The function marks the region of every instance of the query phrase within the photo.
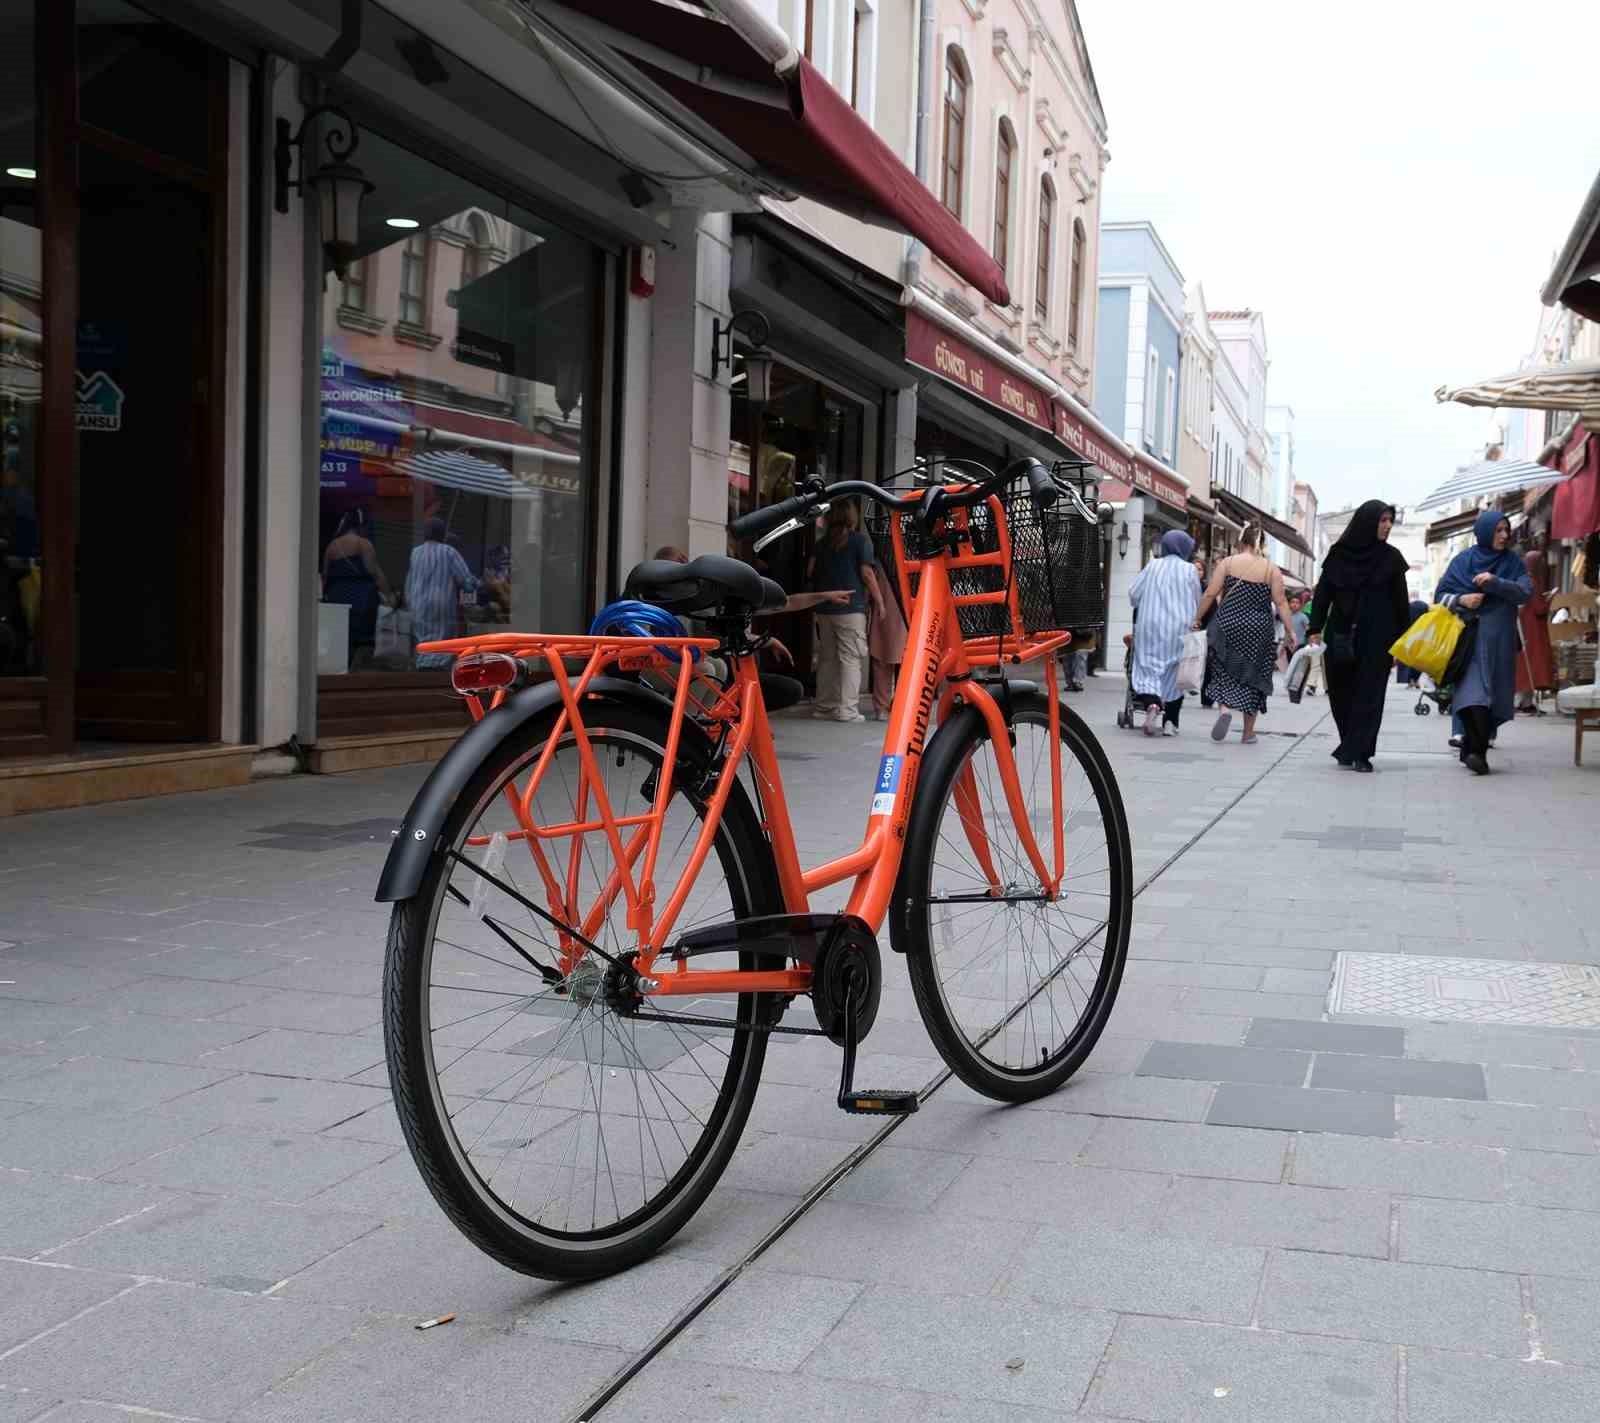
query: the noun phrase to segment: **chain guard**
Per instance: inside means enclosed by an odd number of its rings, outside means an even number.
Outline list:
[[[853,974],[856,1009],[856,1041],[864,1040],[874,1023],[881,999],[882,978],[881,957],[876,938],[862,921],[853,917],[841,917],[834,931],[818,953],[813,969],[811,992],[815,1016],[824,1033],[837,1045],[844,1046],[846,993]]]

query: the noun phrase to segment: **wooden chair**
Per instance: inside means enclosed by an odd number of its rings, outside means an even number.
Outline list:
[[[1600,728],[1600,685],[1581,685],[1563,689],[1557,693],[1557,705],[1559,710],[1573,713],[1575,718],[1574,764],[1581,767],[1583,739],[1587,729]]]

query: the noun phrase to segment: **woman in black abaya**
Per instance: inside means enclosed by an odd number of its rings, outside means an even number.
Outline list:
[[[1388,648],[1410,624],[1405,557],[1387,543],[1395,518],[1395,509],[1380,499],[1360,505],[1346,530],[1327,555],[1315,592],[1309,623],[1312,642],[1326,640],[1325,668],[1329,699],[1341,741],[1332,754],[1339,764],[1362,772],[1371,772],[1392,661]]]

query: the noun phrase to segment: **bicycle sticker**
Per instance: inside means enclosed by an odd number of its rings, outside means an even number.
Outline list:
[[[896,801],[901,769],[901,757],[891,754],[882,757],[870,813],[874,816],[893,813]]]
[[[503,832],[493,832],[480,862],[485,874],[500,878],[504,867],[508,840]],[[481,920],[486,913],[488,894],[492,887],[489,880],[482,875],[473,875],[473,882],[469,896],[468,912]]]

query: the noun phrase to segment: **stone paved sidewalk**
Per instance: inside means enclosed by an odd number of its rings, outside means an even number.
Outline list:
[[[1600,964],[1587,840],[1599,768],[1573,769],[1565,719],[1507,727],[1489,780],[1467,777],[1444,749],[1445,726],[1392,695],[1376,776],[1338,771],[1322,703],[1275,704],[1258,746],[1214,745],[1193,702],[1182,738],[1152,741],[1114,728],[1122,685],[1102,677],[1077,702],[1111,752],[1131,812],[1139,883],[1133,954],[1110,1029],[1085,1072],[1049,1101],[1003,1110],[948,1082],[758,1258],[597,1415],[605,1419],[975,1419],[1538,1420],[1595,1416],[1600,1375],[1600,1033],[1328,1013],[1337,954],[1388,954],[1458,1005],[1519,991],[1473,965]],[[883,1123],[836,1112],[834,1050],[775,1041],[748,1135],[712,1200],[668,1250],[628,1276],[581,1288],[554,1288],[507,1272],[465,1244],[420,1187],[387,1100],[376,992],[386,916],[370,899],[389,830],[419,776],[402,769],[50,814],[0,823],[0,1419],[84,1423],[147,1411],[199,1420],[568,1418]],[[880,729],[785,720],[778,735],[806,856],[844,849],[838,805],[869,794]],[[941,1072],[892,957],[882,1017],[863,1051],[860,1081],[922,1086]],[[415,1322],[451,1310],[456,1323],[420,1334]],[[1587,981],[1557,991],[1581,1016]]]

